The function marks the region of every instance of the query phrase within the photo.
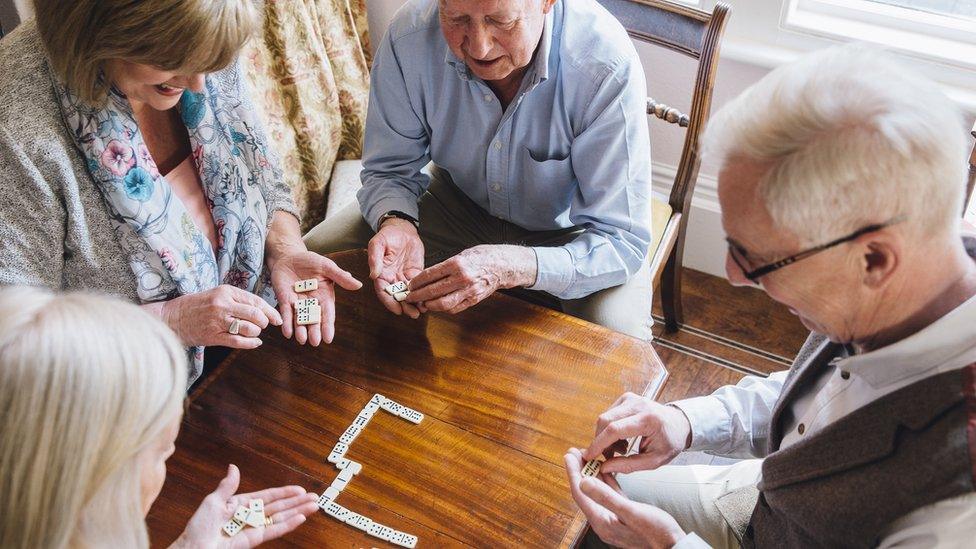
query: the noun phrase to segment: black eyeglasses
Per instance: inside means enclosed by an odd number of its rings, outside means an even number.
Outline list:
[[[777,261],[752,270],[747,267],[746,252],[737,244],[732,239],[726,238],[730,255],[735,263],[742,271],[745,277],[757,285],[761,277],[801,260],[838,245],[854,240],[863,235],[877,231],[905,220],[902,215],[884,223],[870,225],[853,232],[848,235],[798,253]]]

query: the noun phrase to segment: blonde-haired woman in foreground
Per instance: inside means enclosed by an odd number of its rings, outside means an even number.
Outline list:
[[[0,548],[149,547],[145,518],[167,475],[165,461],[173,452],[183,410],[187,371],[187,356],[177,336],[160,321],[136,305],[104,297],[75,293],[57,295],[35,288],[15,287],[0,289],[0,445]],[[296,486],[278,487],[254,493],[235,495],[241,477],[237,468],[230,464],[226,478],[203,501],[174,547],[251,547],[291,532],[316,510],[315,496]],[[237,507],[253,498],[263,498],[267,515],[275,522],[266,528],[247,529],[230,539],[220,529]]]

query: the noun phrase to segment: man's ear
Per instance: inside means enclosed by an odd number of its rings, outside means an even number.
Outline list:
[[[862,255],[860,259],[863,279],[865,285],[873,289],[881,289],[887,284],[898,269],[903,258],[903,240],[896,235],[886,231],[880,231],[862,236],[855,241],[860,247]]]
[[[543,12],[544,14],[548,14],[551,10],[557,0],[542,0],[543,2]]]

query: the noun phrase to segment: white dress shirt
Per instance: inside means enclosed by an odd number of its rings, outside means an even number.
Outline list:
[[[780,447],[785,448],[816,433],[835,421],[885,395],[929,377],[976,363],[976,297],[972,297],[946,315],[917,333],[888,346],[866,353],[833,360],[820,376],[783,412],[784,434]],[[692,426],[692,450],[743,458],[764,456],[773,407],[780,396],[788,372],[773,373],[767,378],[748,376],[735,385],[722,387],[709,396],[693,398],[671,403],[686,414]],[[921,507],[893,522],[882,536],[880,547],[973,547],[976,542],[976,492]],[[679,545],[691,547],[694,535]]]

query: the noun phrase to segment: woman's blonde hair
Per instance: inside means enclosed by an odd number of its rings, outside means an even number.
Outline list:
[[[0,547],[17,549],[77,546],[138,548],[149,546],[141,500],[141,475],[137,456],[180,416],[186,387],[187,357],[177,337],[160,321],[133,304],[98,296],[76,293],[58,295],[37,288],[11,287],[0,290],[0,518]]]
[[[208,73],[225,68],[235,59],[240,49],[257,28],[259,17],[252,0],[161,0],[143,1],[121,0],[34,0],[38,30],[46,48],[53,71],[60,77],[71,91],[87,102],[95,104],[103,100],[108,88],[101,76],[104,63],[112,58],[153,66],[163,70],[187,73]]]

